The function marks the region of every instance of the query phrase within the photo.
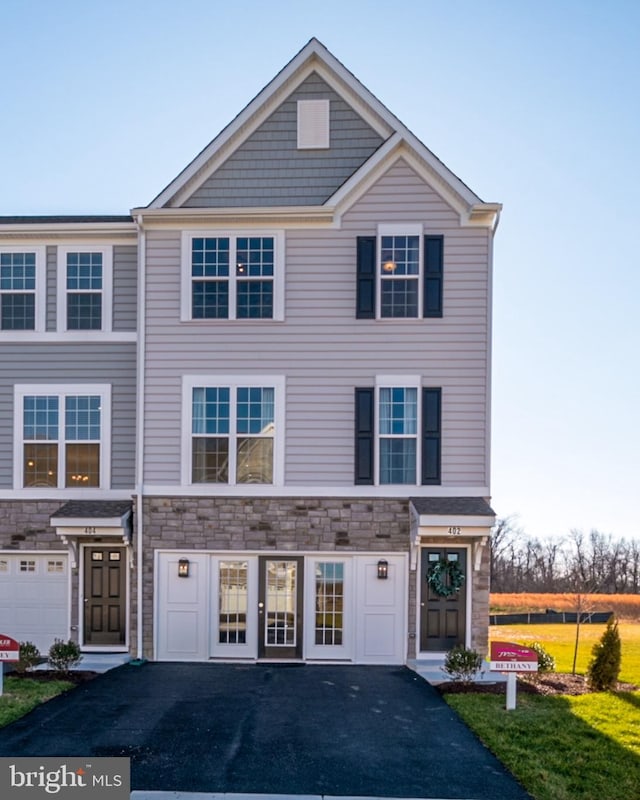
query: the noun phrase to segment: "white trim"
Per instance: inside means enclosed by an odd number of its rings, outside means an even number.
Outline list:
[[[416,660],[425,660],[443,658],[447,651],[424,651],[420,649],[420,641],[421,635],[420,618],[422,606],[422,596],[423,582],[421,578],[422,558],[422,550],[440,548],[445,549],[466,551],[466,566],[467,576],[472,575],[471,580],[467,577],[463,584],[465,592],[465,647],[471,647],[473,598],[473,556],[471,545],[467,543],[459,543],[453,538],[450,543],[439,538],[433,542],[421,542],[417,559],[416,582],[416,616],[415,620],[416,642]],[[426,612],[426,605],[423,610]]]
[[[52,332],[17,331],[0,332],[0,342],[20,342],[24,343],[35,342],[51,344],[52,343],[68,343],[76,341],[102,343],[133,343],[137,341],[138,335],[135,331],[127,332],[120,332],[88,331],[80,330],[76,331]]]
[[[444,188],[458,196],[467,207],[480,203],[480,199],[421,142],[314,37],[234,119],[148,206],[151,210],[169,204],[178,206],[203,183],[258,127],[284,98],[285,93],[290,94],[314,71],[351,105],[382,138],[388,138],[395,131],[419,156]],[[360,176],[366,175],[366,169]]]
[[[34,237],[45,238],[49,240],[61,237],[77,237],[80,242],[86,237],[92,237],[109,235],[111,244],[121,242],[129,244],[136,239],[136,229],[133,219],[129,222],[102,222],[98,221],[76,222],[70,222],[61,217],[60,221],[48,222],[35,221],[16,223],[0,223],[0,236],[5,240],[11,239],[20,242],[30,241]]]
[[[87,334],[96,333],[110,334],[112,330],[113,312],[113,245],[95,242],[84,242],[75,244],[57,245],[57,333],[70,333],[77,336],[83,340],[87,340]],[[67,300],[69,292],[66,287],[67,254],[76,253],[98,253],[102,255],[102,272],[101,307],[102,325],[100,331],[90,330],[79,330],[67,331]],[[96,294],[95,290],[90,294]]]
[[[98,489],[105,490],[110,489],[111,477],[111,384],[15,384],[14,391],[14,490],[32,497],[36,494],[42,496],[57,494],[56,490],[67,492],[74,498],[89,498],[84,490],[64,486],[65,475],[64,464],[64,445],[66,441],[64,434],[64,408],[59,408],[58,465],[58,487],[23,487],[24,453],[23,421],[24,409],[24,396],[34,396],[53,395],[59,398],[83,395],[97,395],[101,398],[100,415],[100,487],[91,487],[94,491]]]
[[[78,642],[83,652],[127,652],[129,648],[130,626],[130,546],[123,543],[101,542],[88,541],[80,543],[78,578]],[[125,642],[120,645],[86,645],[84,641],[84,591],[85,553],[87,547],[100,547],[112,549],[120,549],[124,552],[123,567],[125,571],[125,596],[124,601],[125,611],[124,615],[125,635]]]
[[[0,342],[7,340],[12,341],[14,336],[18,335],[17,341],[21,340],[21,336],[28,335],[28,340],[46,331],[47,269],[46,246],[41,245],[17,244],[0,245],[0,254],[21,253],[35,253],[35,289],[33,293],[35,297],[35,308],[34,329],[22,331],[0,330]],[[4,293],[31,294],[31,290],[0,290],[0,298]]]
[[[276,375],[251,375],[184,375],[182,381],[181,482],[196,494],[214,495],[219,493],[245,495],[261,494],[264,489],[270,487],[282,487],[284,482],[285,404],[285,377]],[[229,484],[192,484],[191,478],[192,427],[192,392],[195,387],[228,387],[233,395],[234,390],[241,387],[266,387],[274,389],[273,484],[235,484],[235,462],[234,448],[230,446]],[[230,430],[229,436],[230,442],[235,442],[238,434]],[[233,412],[236,405],[235,397],[230,396],[230,404]],[[146,485],[143,493],[148,494]]]
[[[424,243],[424,226],[419,223],[397,223],[393,224],[378,224],[377,228],[375,258],[376,290],[376,320],[420,320],[423,316],[423,292],[425,265]],[[394,281],[393,275],[385,276],[382,271],[382,244],[381,239],[386,236],[392,237],[407,236],[414,236],[418,238],[418,271],[416,275],[407,274],[398,276],[397,280],[413,281],[417,282],[417,303],[415,316],[400,316],[382,317],[381,311],[382,305],[382,286],[384,280]]]
[[[303,656],[305,660],[322,661],[340,660],[353,661],[355,653],[356,635],[355,631],[356,611],[356,585],[354,565],[354,557],[370,554],[361,552],[349,552],[335,551],[331,553],[311,553],[306,551],[304,560],[303,639]],[[316,600],[315,589],[315,564],[319,563],[339,563],[343,565],[343,602],[342,645],[315,645]]]
[[[259,577],[259,556],[246,554],[242,551],[231,551],[227,553],[217,551],[209,554],[209,601],[210,617],[207,622],[208,650],[209,657],[221,660],[228,658],[244,658],[254,660],[258,655],[259,625],[258,613]],[[247,598],[245,644],[222,644],[217,640],[216,635],[219,631],[219,585],[220,561],[247,561]]]
[[[376,375],[374,390],[374,419],[375,423],[374,436],[374,485],[378,488],[395,487],[395,495],[403,487],[416,487],[421,486],[420,482],[422,459],[421,437],[422,425],[422,409],[421,394],[422,380],[420,375]],[[380,430],[380,390],[389,388],[416,389],[416,432],[414,436],[408,435],[401,437],[408,439],[413,438],[416,443],[416,484],[381,484],[380,479],[380,439],[389,437],[381,437]]]
[[[115,490],[109,489],[100,489],[96,487],[84,489],[71,489],[67,488],[59,489],[52,487],[43,487],[38,489],[39,493],[38,500],[58,502],[63,502],[69,500],[130,500],[134,489]],[[27,489],[20,489],[0,490],[0,500],[34,500],[34,488]]]
[[[181,236],[181,279],[180,318],[181,322],[209,325],[234,321],[253,324],[284,320],[285,270],[285,234],[283,229],[230,228],[218,229],[183,230]],[[191,256],[191,243],[194,238],[230,238],[230,252],[229,275],[227,279],[229,287],[229,317],[220,319],[194,319],[192,315],[192,286],[193,282]],[[269,237],[274,239],[273,311],[273,316],[268,318],[237,318],[236,289],[238,279],[235,273],[235,257],[237,241],[240,237]]]
[[[250,496],[279,497],[315,497],[364,498],[459,497],[488,497],[488,488],[475,486],[445,486],[431,485],[427,486],[410,484],[378,485],[283,485],[274,486],[263,484],[245,484],[234,486],[223,484],[190,485],[183,482],[182,484],[145,484],[144,489],[145,496],[161,497],[182,496],[186,497],[227,496],[237,497]],[[4,499],[1,492],[0,499]]]

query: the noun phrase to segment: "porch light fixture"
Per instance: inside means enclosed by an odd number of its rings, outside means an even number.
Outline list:
[[[388,579],[388,564],[387,560],[382,559],[377,562],[377,579]]]
[[[189,568],[190,564],[189,560],[185,558],[180,558],[178,564],[178,577],[185,578],[189,577]]]

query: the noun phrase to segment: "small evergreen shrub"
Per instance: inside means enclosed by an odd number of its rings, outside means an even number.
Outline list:
[[[472,682],[475,675],[480,669],[482,665],[482,657],[478,652],[463,645],[457,645],[447,653],[444,665],[441,669],[449,676],[451,680],[458,681],[467,684]]]
[[[537,653],[538,659],[538,675],[555,671],[556,665],[555,659],[540,643],[536,642],[528,646]]]
[[[51,668],[57,671],[64,672],[68,672],[72,667],[77,665],[82,659],[80,647],[77,643],[70,639],[66,642],[60,639],[55,639],[53,644],[50,648],[48,656],[48,662]]]
[[[19,657],[19,661],[13,665],[17,673],[23,674],[32,670],[41,660],[41,654],[36,645],[28,641],[20,642]]]
[[[590,688],[596,691],[605,691],[615,688],[618,681],[621,665],[621,643],[617,620],[612,616],[609,620],[599,642],[594,645],[592,651],[592,659],[588,667],[587,677]]]

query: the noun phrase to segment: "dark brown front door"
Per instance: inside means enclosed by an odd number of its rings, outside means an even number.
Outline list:
[[[84,565],[84,644],[109,646],[125,644],[126,582],[126,552],[124,548],[99,546],[85,548]]]
[[[469,578],[467,574],[467,554],[465,549],[437,547],[422,548],[420,587],[420,648],[421,652],[436,651],[447,651],[458,644],[465,644],[466,617],[466,601]],[[447,594],[442,593],[451,590],[446,569],[444,570],[443,583],[440,593],[429,584],[430,567],[442,561],[457,563],[464,577],[460,590]]]
[[[259,595],[258,599],[259,623],[259,633],[258,654],[259,658],[280,659],[296,659],[302,657],[303,561],[301,557],[276,556],[259,558]]]

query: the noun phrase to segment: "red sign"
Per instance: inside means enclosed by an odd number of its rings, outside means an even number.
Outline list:
[[[490,657],[490,669],[494,671],[508,671],[535,672],[538,668],[538,655],[536,651],[519,644],[495,641],[491,642]]]
[[[13,662],[19,661],[20,652],[20,644],[12,638],[5,635],[0,634],[0,661]]]

